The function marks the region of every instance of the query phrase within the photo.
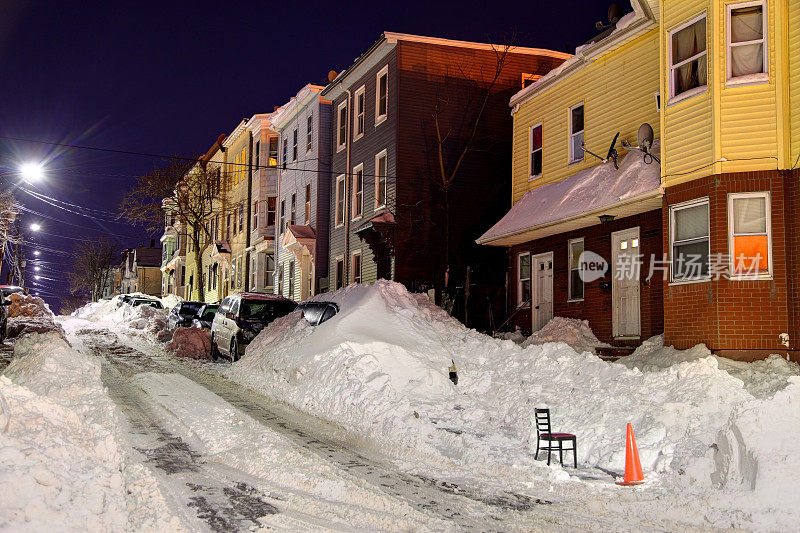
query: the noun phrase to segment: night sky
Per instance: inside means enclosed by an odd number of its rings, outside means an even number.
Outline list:
[[[205,152],[220,133],[229,133],[241,119],[283,104],[307,82],[324,83],[329,70],[342,71],[386,30],[471,41],[499,42],[516,28],[518,45],[571,51],[595,34],[594,21],[605,20],[609,3],[602,0],[577,0],[510,2],[130,2],[73,2],[2,0],[0,7],[0,136],[163,155],[194,155]],[[31,160],[44,161],[48,170],[44,183],[23,186],[37,196],[19,189],[15,196],[23,205],[23,238],[34,244],[26,248],[27,259],[33,259],[32,250],[38,247],[42,280],[27,279],[54,308],[68,290],[66,275],[72,260],[69,254],[75,242],[108,233],[124,248],[161,236],[114,221],[117,204],[135,176],[163,163],[163,159],[43,145],[0,138],[0,169],[6,189],[14,184],[18,163]],[[28,229],[32,222],[42,223],[42,231],[35,235]]]

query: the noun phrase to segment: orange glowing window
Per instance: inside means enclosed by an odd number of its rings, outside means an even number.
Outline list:
[[[735,194],[729,195],[729,225],[731,233],[730,240],[731,272],[734,277],[748,277],[765,276],[771,273],[770,257],[771,253],[771,236],[769,200],[769,192]]]

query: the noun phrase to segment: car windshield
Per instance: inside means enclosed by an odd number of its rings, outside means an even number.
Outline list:
[[[241,319],[264,322],[270,322],[279,317],[286,315],[295,309],[296,303],[289,301],[282,301],[242,300],[241,305],[241,311],[239,315]]]
[[[216,315],[218,306],[207,306],[203,311],[202,317],[200,317],[204,320],[211,320]]]
[[[184,302],[179,309],[179,314],[185,316],[195,316],[198,311],[203,304],[202,303],[188,302]]]

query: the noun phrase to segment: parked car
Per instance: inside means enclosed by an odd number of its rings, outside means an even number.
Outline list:
[[[134,299],[134,295],[126,294],[119,297],[116,304],[118,308],[125,304],[128,304],[133,297]]]
[[[192,322],[192,326],[194,327],[211,330],[213,320],[219,307],[219,304],[204,304],[198,311]]]
[[[4,342],[7,337],[8,311],[7,307],[12,304],[10,299],[8,299],[0,290],[0,343]]]
[[[298,308],[301,310],[306,321],[313,326],[319,325],[331,318],[338,313],[339,309],[338,305],[336,303],[323,301],[312,301],[301,303]]]
[[[255,293],[235,293],[222,300],[212,323],[211,332],[211,355],[213,360],[217,360],[220,354],[224,354],[232,361],[238,360],[243,353],[245,348],[258,334],[265,327],[275,319],[291,313],[298,306],[295,302],[284,297],[276,295]]]
[[[15,293],[23,293],[26,291],[23,287],[12,285],[0,285],[0,291],[5,298]]]
[[[128,305],[133,307],[144,306],[148,306],[152,307],[156,309],[162,309],[164,308],[162,304],[159,300],[143,298],[134,298],[129,301]]]
[[[190,327],[192,324],[192,320],[196,317],[197,313],[204,304],[204,302],[194,301],[182,301],[173,307],[167,317],[167,325],[168,329],[173,330],[179,327]]]

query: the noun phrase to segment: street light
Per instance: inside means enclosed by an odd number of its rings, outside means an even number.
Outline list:
[[[28,182],[36,182],[41,181],[44,175],[44,169],[42,163],[34,163],[30,162],[23,164],[20,168],[20,173],[23,179]]]
[[[40,255],[40,251],[36,250],[32,253],[36,256]]]
[[[39,270],[40,272],[40,267],[38,266],[37,266],[33,269],[38,272]]]
[[[41,225],[38,223],[33,223],[30,225],[30,229],[35,232],[41,230]]]

